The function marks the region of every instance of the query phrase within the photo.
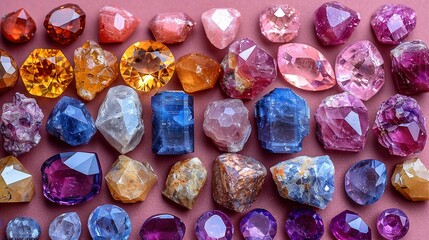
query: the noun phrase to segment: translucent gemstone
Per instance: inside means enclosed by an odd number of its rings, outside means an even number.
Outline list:
[[[81,222],[79,217],[77,213],[75,212],[69,212],[60,215],[55,218],[51,223],[49,227],[49,237],[53,240],[79,240],[79,238],[81,234]]]
[[[277,75],[277,71],[275,59],[259,46],[252,40],[248,38],[239,40],[230,45],[228,53],[224,58],[221,64],[223,71],[223,76],[219,82],[224,93],[233,98],[252,99],[276,79]]]
[[[119,69],[116,56],[111,52],[104,50],[94,41],[88,40],[79,48],[74,51],[74,59],[75,67],[74,71],[75,75],[77,93],[82,98],[88,101],[93,100],[96,94],[112,84],[116,79],[119,73]]]
[[[41,168],[42,173],[43,193],[48,200],[61,205],[76,205],[90,200],[96,196],[100,191],[102,179],[101,167],[96,154],[94,153],[80,152],[64,152],[53,156],[44,162]]]
[[[191,210],[206,181],[207,173],[206,169],[199,158],[194,157],[192,158],[176,162],[171,168],[166,181],[164,189],[162,193],[164,196],[181,205]]]
[[[385,80],[384,61],[382,55],[375,46],[370,41],[364,40],[355,43],[347,47],[340,52],[336,58],[335,71],[338,84],[342,89],[363,100],[367,101],[379,91],[383,85]]]
[[[41,96],[49,98],[56,98],[62,94],[73,79],[73,69],[68,60],[60,50],[54,49],[35,49],[28,57],[22,65],[20,69],[20,73],[25,87],[30,94],[37,96]]]
[[[191,32],[196,22],[185,13],[158,13],[149,23],[149,27],[156,41],[167,44],[172,44],[184,42]]]
[[[288,215],[286,221],[285,227],[288,235],[291,240],[317,240],[321,239],[324,233],[324,226],[323,221],[321,216],[312,209],[304,208],[298,208],[296,209],[292,209]]]
[[[332,200],[334,191],[334,176],[335,168],[329,156],[325,155],[311,158],[307,156],[302,156],[281,162],[270,168],[275,183],[276,183],[279,194],[284,198],[304,204],[322,209],[325,209],[328,203]]]
[[[132,87],[137,90],[146,92],[160,88],[169,82],[174,73],[175,67],[175,62],[174,57],[168,47],[161,43],[149,40],[137,42],[135,43],[125,50],[120,63],[120,71],[125,82]]]
[[[377,230],[384,238],[394,240],[402,239],[408,232],[410,225],[408,217],[402,210],[395,208],[387,209],[380,214],[377,219]]]
[[[201,215],[197,221],[195,227],[195,232],[198,240],[232,240],[234,232],[234,228],[232,223],[229,217],[224,213],[218,210],[214,210],[212,211],[208,211]]]
[[[27,42],[32,39],[36,31],[36,24],[33,19],[25,9],[22,8],[18,10],[7,14],[2,18],[1,25],[1,32],[4,38],[11,42],[18,43],[23,43]]]
[[[134,16],[129,12],[123,8],[111,6],[105,6],[100,9],[99,13],[98,22],[98,38],[100,43],[119,43],[123,42],[128,39],[140,23],[140,20]]]
[[[217,157],[213,163],[212,180],[212,195],[215,202],[228,209],[238,212],[243,212],[250,208],[251,206],[257,199],[260,194],[262,188],[267,174],[267,171],[263,164],[251,157],[232,153],[226,153]]]
[[[295,8],[290,5],[284,4],[286,5],[275,5],[268,7],[263,11],[261,13],[259,17],[259,24],[261,32],[269,41],[277,43],[283,43],[288,42],[294,39],[298,34],[301,24],[300,16]]]
[[[0,159],[0,203],[26,202],[30,202],[34,196],[35,190],[32,176],[29,172],[20,161],[16,158],[12,156],[8,156]]]
[[[416,12],[409,7],[401,4],[386,4],[377,9],[375,13],[371,16],[371,26],[379,42],[389,44],[398,44],[406,38],[412,31],[416,25]]]
[[[361,217],[357,213],[347,210],[346,210],[334,217],[331,221],[330,225],[330,229],[332,233],[336,239],[353,240],[358,240],[362,239],[371,240],[371,230]]]
[[[255,116],[258,129],[258,138],[261,144],[262,148],[274,153],[294,153],[302,150],[302,141],[304,137],[308,135],[310,119],[309,120],[310,111],[306,101],[289,89],[276,88],[257,102],[255,108]]]
[[[414,201],[422,201],[429,200],[429,170],[425,166],[420,159],[416,157],[397,165],[392,175],[391,182],[395,189],[401,193],[406,199]]]
[[[368,137],[369,123],[368,110],[361,100],[346,92],[330,96],[324,99],[317,109],[314,116],[316,121],[316,132],[318,140],[321,142],[325,149],[356,152],[363,150]]]
[[[8,240],[38,240],[41,234],[41,229],[39,223],[35,220],[31,218],[27,217],[17,217],[9,221],[6,228],[6,236]]]
[[[202,14],[201,18],[206,35],[208,39],[212,45],[219,49],[223,49],[227,47],[235,38],[238,32],[240,24],[240,19],[241,15],[239,11],[233,8],[214,8],[207,11]]]
[[[106,204],[99,206],[93,210],[89,217],[88,222],[88,226],[90,234],[93,239],[100,240],[104,239],[115,240],[127,240],[130,235],[132,226],[131,221],[127,212],[123,209],[115,205]]]
[[[104,100],[99,109],[97,118],[95,123],[97,128],[105,138],[116,150],[122,154],[132,151],[140,142],[144,133],[144,127],[142,113],[142,105],[136,92],[130,87],[121,85],[110,88]]]
[[[160,215],[155,215],[148,218],[143,224],[140,231],[140,237],[145,240],[156,240],[160,239],[177,240],[182,240],[185,234],[186,228],[184,222],[179,218],[173,215],[169,214],[158,214]]]
[[[250,135],[251,131],[251,126],[248,115],[248,111],[241,100],[237,99],[227,99],[216,101],[209,103],[205,111],[203,127],[205,134],[212,140],[219,150],[226,152],[238,152],[242,150]]]
[[[379,108],[377,113],[373,130],[380,144],[389,150],[390,154],[400,156],[408,156],[422,151],[426,143],[427,135],[426,124],[426,120],[417,101],[413,98],[397,94],[384,101]]]
[[[115,200],[124,202],[125,203],[133,203],[145,200],[152,188],[156,183],[157,177],[151,165],[147,161],[140,162],[132,159],[124,155],[120,155],[105,177],[106,182],[112,196]]]
[[[273,240],[276,235],[277,231],[277,222],[271,213],[264,209],[254,209],[245,215],[240,222],[240,230],[245,240]]]
[[[73,42],[83,33],[85,26],[86,20],[86,16],[84,12],[78,5],[74,4],[66,4],[55,8],[49,12],[45,18],[44,22],[44,26],[46,29],[48,34],[52,40],[60,44],[69,44]]]
[[[12,56],[7,52],[1,49],[0,50],[0,90],[4,89],[8,89],[14,87],[19,77],[18,66],[16,62]]]
[[[329,62],[321,52],[314,48],[308,45],[300,43],[290,43],[279,46],[277,59],[280,72],[286,81],[298,88],[309,91],[322,91],[333,87],[336,82],[333,68]]]

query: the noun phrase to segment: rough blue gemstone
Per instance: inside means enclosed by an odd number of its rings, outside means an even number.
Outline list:
[[[93,119],[83,102],[77,99],[65,96],[58,101],[58,102],[53,109],[47,121],[46,127],[46,131],[50,134],[73,146],[87,144],[96,133],[96,127]]]
[[[262,98],[256,103],[255,116],[257,122],[258,132],[258,138],[261,144],[262,148],[274,153],[294,153],[302,151],[302,139],[309,134],[309,117],[310,111],[306,101],[295,93],[290,89],[282,88],[276,88]]]
[[[132,226],[131,221],[126,211],[115,205],[108,204],[99,206],[90,214],[88,221],[88,226],[90,234],[93,240],[125,240],[129,238],[131,231]]]
[[[27,217],[18,217],[9,221],[6,228],[6,235],[8,240],[20,240],[24,239],[29,240],[38,240],[40,236],[41,232],[41,229],[39,223],[35,220],[31,218]]]
[[[181,91],[160,91],[153,96],[151,101],[152,109],[152,151],[157,154],[162,155],[176,155],[194,152],[194,122],[193,97]]]

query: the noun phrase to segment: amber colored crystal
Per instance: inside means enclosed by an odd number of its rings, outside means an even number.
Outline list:
[[[0,90],[3,89],[12,88],[16,83],[19,75],[18,71],[18,67],[17,64],[11,55],[5,51],[1,49],[0,50]]]
[[[13,156],[10,156],[0,159],[0,203],[25,202],[30,202],[34,195],[35,191],[32,176],[19,160]]]
[[[406,199],[414,201],[422,201],[429,200],[429,172],[428,170],[419,158],[416,157],[397,165],[392,176],[391,181],[392,184]]]
[[[4,38],[10,41],[16,43],[23,43],[28,41],[32,39],[36,30],[36,24],[32,17],[28,13],[25,9],[22,8],[18,10],[10,13],[4,16],[1,23],[1,32]]]

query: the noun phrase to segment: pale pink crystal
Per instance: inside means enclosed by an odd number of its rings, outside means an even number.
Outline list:
[[[289,5],[275,5],[267,8],[262,12],[259,19],[259,23],[261,32],[269,41],[283,43],[288,42],[295,38],[298,34],[301,23],[299,15],[295,8]]]
[[[153,18],[149,24],[149,27],[157,42],[161,42],[167,44],[171,44],[183,42],[188,36],[195,25],[194,20],[184,13],[160,13]]]
[[[206,35],[209,40],[215,47],[219,49],[223,49],[227,47],[235,38],[238,32],[239,27],[240,23],[240,18],[241,14],[238,10],[231,8],[213,8],[203,13],[201,18]]]
[[[105,6],[100,9],[98,21],[99,27],[99,43],[119,43],[123,42],[128,39],[137,27],[140,21],[139,19],[133,16],[134,15],[122,8],[110,6]]]

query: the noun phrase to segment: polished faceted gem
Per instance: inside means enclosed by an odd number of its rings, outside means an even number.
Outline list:
[[[420,40],[416,40],[409,42],[404,42],[391,51],[392,67],[392,76],[396,84],[399,94],[416,94],[425,92],[429,92],[429,50],[426,44]]]
[[[184,42],[191,32],[196,22],[185,13],[158,13],[149,23],[149,27],[156,41],[167,44],[172,44]]]
[[[25,87],[30,94],[37,96],[41,96],[49,98],[56,98],[62,94],[73,79],[73,69],[68,60],[60,50],[54,49],[35,49],[28,57],[22,65],[20,69],[20,74],[23,80]]]
[[[301,156],[288,160],[279,163],[270,168],[275,183],[276,183],[279,194],[284,198],[304,204],[322,209],[326,208],[327,204],[332,200],[334,191],[334,176],[335,168],[329,156],[325,155],[316,157]]]
[[[357,213],[347,210],[346,210],[334,217],[331,221],[330,225],[330,229],[335,238],[341,240],[371,240],[371,230],[361,217]]]
[[[86,16],[82,9],[78,5],[74,4],[66,4],[55,8],[49,12],[45,18],[44,25],[50,38],[54,41],[61,44],[69,44],[73,42],[83,33],[85,26],[86,20]]]
[[[175,62],[174,57],[168,47],[159,42],[148,40],[135,43],[125,50],[120,63],[120,71],[125,82],[132,87],[137,90],[146,92],[160,88],[169,82],[174,73],[175,67]]]
[[[74,71],[75,75],[77,93],[82,98],[88,101],[93,100],[96,94],[112,84],[116,79],[119,73],[119,69],[116,56],[111,52],[104,50],[94,41],[88,40],[79,48],[74,51],[74,59],[75,67]]]
[[[156,183],[157,177],[151,165],[147,161],[140,162],[132,159],[124,155],[120,155],[111,168],[105,177],[106,182],[112,196],[115,200],[124,202],[125,203],[133,203],[145,200],[152,188]]]
[[[134,16],[129,12],[123,8],[111,6],[105,6],[100,9],[98,20],[98,26],[99,28],[98,33],[99,43],[119,43],[123,42],[128,39],[140,23],[140,20]]]
[[[94,153],[80,152],[64,152],[53,156],[44,162],[41,168],[42,173],[43,193],[48,200],[61,205],[76,205],[90,200],[96,196],[100,191],[102,179],[101,167],[96,154]]]
[[[397,94],[384,101],[379,108],[377,113],[373,130],[380,144],[389,150],[390,154],[400,156],[408,156],[422,151],[426,143],[427,136],[426,123],[425,118],[417,101],[413,98]]]
[[[16,62],[12,56],[4,50],[0,49],[0,90],[4,89],[8,89],[14,87],[17,81],[19,76],[18,67]]]
[[[33,19],[25,9],[22,8],[16,11],[7,14],[2,18],[1,25],[1,32],[4,38],[11,42],[18,43],[23,43],[27,42],[32,39],[36,31],[36,24]]]
[[[219,77],[221,73],[221,69],[220,64],[213,59],[205,55],[198,53],[190,53],[180,58],[177,62],[176,67],[176,71],[183,88],[186,93],[191,93],[204,90],[213,88],[216,84]]]
[[[239,11],[233,8],[213,8],[203,13],[201,18],[206,35],[208,39],[212,45],[219,49],[223,49],[227,47],[235,38],[238,32],[240,24],[240,19],[241,15]]]
[[[115,205],[106,204],[97,207],[90,215],[88,221],[88,226],[90,234],[93,239],[100,240],[104,239],[115,240],[127,240],[130,235],[132,226],[131,221],[127,212],[123,209]]]
[[[248,115],[248,111],[241,100],[237,99],[226,99],[209,103],[205,112],[203,127],[205,134],[212,140],[219,150],[226,152],[238,152],[242,150],[250,135],[251,131],[251,126]]]
[[[60,215],[55,218],[51,223],[49,227],[49,237],[53,240],[79,240],[79,238],[81,234],[81,222],[79,217],[77,213],[75,212],[69,212]]]
[[[277,76],[277,71],[275,59],[259,46],[252,40],[248,38],[239,40],[230,45],[228,53],[224,58],[221,64],[223,71],[223,76],[220,81],[221,87],[224,93],[233,98],[252,99],[275,80]]]
[[[191,210],[194,204],[206,181],[207,172],[204,166],[199,158],[195,157],[177,162],[171,168],[166,181],[164,189],[162,193],[164,196],[181,205]]]
[[[145,240],[158,240],[162,239],[175,240],[182,240],[185,234],[186,229],[185,225],[181,219],[173,215],[169,214],[158,214],[160,215],[155,215],[148,218],[143,224],[140,231],[140,237]]]
[[[120,153],[124,154],[133,150],[140,142],[144,133],[144,127],[142,113],[142,105],[136,92],[130,87],[121,85],[110,88],[104,100],[99,109],[97,118],[95,123],[97,128],[109,143]]]
[[[300,17],[297,11],[294,7],[284,4],[286,5],[274,5],[266,8],[260,15],[259,20],[259,24],[261,32],[269,41],[279,43],[283,43],[288,42],[294,39],[298,34],[300,28],[301,22]]]
[[[0,159],[0,203],[26,202],[30,202],[33,197],[35,192],[33,180],[32,176],[20,161],[16,158],[12,156],[8,156]]]
[[[309,120],[310,111],[306,101],[289,89],[276,88],[257,102],[255,109],[255,116],[258,129],[258,138],[261,144],[262,148],[274,153],[294,153],[302,150],[302,139],[309,134]]]
[[[361,100],[346,92],[330,96],[324,99],[317,109],[315,114],[317,139],[321,142],[325,149],[356,152],[363,150],[364,147],[367,140],[369,125],[368,111],[367,109]]]
[[[387,209],[380,214],[377,219],[377,229],[380,234],[386,239],[396,240],[401,239],[407,234],[409,229],[410,225],[408,217],[402,210],[395,208]]]
[[[308,45],[299,43],[290,43],[279,46],[277,59],[280,72],[286,81],[298,88],[309,91],[322,91],[333,87],[336,82],[333,68],[329,62],[321,52],[314,48]]]
[[[44,115],[34,98],[28,98],[19,93],[15,93],[12,103],[4,103],[2,109],[0,132],[4,140],[3,146],[5,150],[15,156],[28,152],[39,143],[41,138],[40,132]]]
[[[287,234],[291,240],[317,240],[321,239],[324,233],[324,225],[321,216],[312,209],[304,208],[299,208],[297,209],[292,209],[288,215],[285,226]]]
[[[41,234],[41,229],[39,223],[35,220],[31,218],[27,217],[17,217],[9,221],[6,228],[6,236],[8,240],[38,240]]]
[[[385,190],[387,182],[387,170],[385,164],[377,160],[371,159],[367,159],[358,162],[351,167],[347,172],[345,176],[345,189],[348,196],[355,202],[360,205],[367,205],[372,204],[379,200],[382,196]]]
[[[385,80],[384,61],[382,55],[375,46],[370,41],[364,40],[355,43],[347,47],[340,52],[336,58],[335,71],[338,84],[342,89],[365,101],[369,100],[372,97],[380,90],[383,85]]]
[[[196,223],[195,230],[196,235],[198,240],[231,240],[233,236],[234,232],[234,228],[232,223],[229,217],[224,213],[218,210],[214,210],[212,211],[208,211],[203,214],[199,218]]]
[[[371,21],[371,25],[374,32],[379,42],[389,44],[397,44],[404,40],[412,31],[416,25],[416,12],[409,7],[401,4],[388,4],[380,7],[372,16]]]
[[[273,240],[277,232],[277,222],[271,213],[264,209],[254,209],[245,215],[240,222],[240,230],[245,240]]]
[[[159,91],[151,98],[152,114],[152,152],[161,155],[179,155],[194,152],[194,108],[193,97],[181,91]]]
[[[422,201],[429,200],[429,170],[425,166],[420,159],[416,157],[397,165],[392,175],[391,182],[395,189],[400,192],[403,196],[409,200],[416,201]]]

